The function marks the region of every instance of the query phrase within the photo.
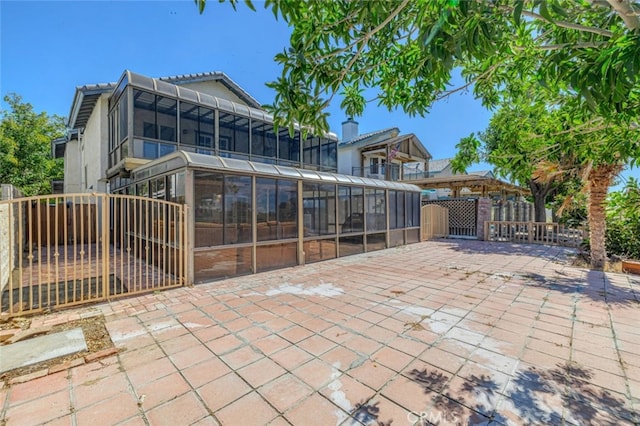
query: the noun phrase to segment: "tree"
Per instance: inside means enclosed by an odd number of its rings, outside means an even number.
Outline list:
[[[63,166],[61,161],[53,159],[51,153],[51,140],[64,135],[65,126],[62,118],[57,116],[49,116],[46,112],[36,113],[31,104],[23,102],[21,97],[15,94],[11,94],[4,97],[4,101],[9,105],[9,110],[0,112],[0,183],[12,184],[17,187],[26,195],[33,195],[51,193],[51,180],[62,178]]]
[[[274,103],[266,107],[275,117],[277,123],[292,126],[295,121],[321,131],[328,129],[325,108],[337,92],[343,95],[342,107],[348,116],[361,115],[368,101],[376,101],[390,109],[399,108],[410,114],[426,114],[432,103],[457,91],[471,89],[491,109],[525,96],[521,82],[532,83],[566,113],[567,132],[575,126],[578,134],[585,135],[593,129],[605,131],[611,125],[622,131],[637,130],[640,106],[640,4],[634,0],[529,0],[515,1],[405,0],[373,2],[306,0],[265,0],[265,7],[292,27],[290,46],[274,58],[282,65],[282,76],[268,85],[276,90]],[[567,145],[561,150],[566,156],[579,158],[589,174],[592,265],[599,268],[605,260],[603,203],[608,186],[622,164],[640,160],[640,147],[636,138],[615,139],[610,135],[573,146]],[[452,70],[459,66],[468,83],[455,89],[448,86]],[[364,99],[369,88],[378,93],[373,99]],[[202,12],[207,0],[194,0]],[[239,0],[229,0],[235,8]]]

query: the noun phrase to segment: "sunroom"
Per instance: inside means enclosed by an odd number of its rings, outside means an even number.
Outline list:
[[[413,185],[289,167],[182,151],[177,151],[133,170],[130,184],[120,188],[118,192],[184,203],[189,207],[189,248],[188,261],[190,281],[196,283],[240,275],[299,265],[418,242],[420,238],[420,188]]]

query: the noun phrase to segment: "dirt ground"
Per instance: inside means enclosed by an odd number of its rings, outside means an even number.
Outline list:
[[[43,333],[30,337],[31,338],[38,336],[50,334],[79,327],[83,330],[84,337],[86,342],[87,350],[73,354],[48,360],[29,366],[5,372],[0,375],[0,381],[7,383],[13,378],[27,374],[83,357],[89,354],[114,347],[114,346],[106,329],[104,315],[95,316],[66,323],[54,326],[49,330]],[[31,324],[31,319],[27,317],[17,317],[4,322],[0,322],[0,330],[15,329],[28,330]]]

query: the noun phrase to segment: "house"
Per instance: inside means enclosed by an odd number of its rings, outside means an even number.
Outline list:
[[[402,181],[424,177],[429,170],[431,155],[415,134],[400,135],[400,130],[396,127],[387,128],[359,135],[358,123],[350,118],[342,124],[342,139],[338,145],[339,169],[340,173],[363,177],[395,181]]]
[[[69,120],[69,137],[57,150],[65,159],[65,191],[114,193],[188,205],[187,232],[189,282],[197,282],[313,262],[417,242],[420,238],[420,187],[392,181],[402,179],[400,164],[422,161],[426,171],[430,155],[414,135],[399,135],[397,128],[376,137],[350,140],[348,149],[358,153],[360,167],[378,165],[378,174],[383,180],[352,174],[352,165],[345,174],[338,174],[338,137],[332,133],[321,135],[305,134],[296,126],[292,135],[287,128],[275,129],[272,117],[260,108],[259,103],[223,73],[190,74],[154,79],[126,70],[118,82],[83,86],[76,89]],[[171,235],[171,222],[158,219],[160,213],[140,211],[137,215],[152,215],[139,223],[151,224],[153,229],[164,228],[163,235]],[[129,217],[121,213],[118,219],[109,222],[112,232],[137,226],[137,216]],[[120,244],[126,247],[128,236]]]

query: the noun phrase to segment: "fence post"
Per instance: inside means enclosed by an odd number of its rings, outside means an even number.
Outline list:
[[[528,242],[531,244],[533,240],[533,229],[534,223],[532,222],[528,222]]]
[[[102,206],[101,211],[101,234],[102,258],[103,262],[102,267],[103,271],[102,275],[103,287],[103,300],[109,300],[110,296],[110,292],[109,279],[110,279],[109,270],[110,255],[109,250],[110,246],[109,229],[109,194],[99,194],[101,195],[96,195],[97,199],[101,201]]]

